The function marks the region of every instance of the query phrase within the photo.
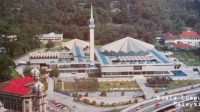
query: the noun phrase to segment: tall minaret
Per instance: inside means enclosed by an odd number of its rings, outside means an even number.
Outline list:
[[[90,22],[89,26],[90,30],[90,61],[94,62],[94,29],[95,27],[93,15],[93,8],[91,3],[91,11]]]

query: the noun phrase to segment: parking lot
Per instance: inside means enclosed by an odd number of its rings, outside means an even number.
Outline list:
[[[48,100],[47,105],[47,111],[50,112],[71,112],[71,110],[69,109],[70,108],[65,105],[55,100],[51,99],[52,100]]]

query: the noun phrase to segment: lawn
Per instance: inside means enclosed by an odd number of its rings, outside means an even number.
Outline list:
[[[74,82],[64,82],[64,89],[67,91],[75,91],[75,87]]]
[[[62,85],[61,81],[57,81],[57,83],[55,83],[55,89],[58,90],[62,90]]]
[[[137,90],[135,91],[139,90],[140,90],[140,89],[136,82],[134,81],[113,81],[111,82],[99,82],[99,87],[100,85],[99,89],[100,91],[105,90],[105,91],[109,90],[113,88],[117,88],[121,89],[126,88],[129,90]]]
[[[199,57],[192,52],[186,51],[177,51],[172,53],[175,55],[173,56],[177,58],[185,64],[189,66],[200,66],[200,61]]]
[[[97,89],[95,90],[104,91],[102,90],[107,91],[113,88],[124,89],[124,88],[128,91],[141,91],[139,87],[135,81],[115,81],[113,82],[98,82],[98,86],[99,85]],[[64,87],[65,91],[70,91],[72,92],[77,90],[77,88],[75,88],[75,82],[73,82],[65,81],[64,83]],[[56,89],[60,90],[62,89],[61,86],[61,81],[57,81],[56,85],[55,86]]]
[[[170,83],[169,84],[167,88],[165,89],[173,89],[177,88],[191,85],[200,83],[200,80],[176,80],[178,81],[173,81]]]
[[[175,80],[177,81],[173,81],[167,85],[168,86],[164,88],[166,89],[158,88],[154,88],[154,91],[159,92],[160,92],[164,91],[178,88],[191,85],[200,83],[200,80]]]

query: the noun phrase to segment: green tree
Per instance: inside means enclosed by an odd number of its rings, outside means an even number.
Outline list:
[[[5,20],[0,20],[0,33],[4,34],[8,34],[9,30],[8,31],[9,25],[9,23]]]
[[[46,69],[42,68],[40,68],[40,74],[43,75],[47,73]]]
[[[30,67],[25,67],[23,70],[24,77],[25,76],[31,76],[32,75],[31,72],[32,68]]]
[[[119,0],[113,4],[112,0],[93,0],[95,20],[96,27],[95,34],[96,43],[101,44],[105,44],[118,39],[122,38],[126,36],[131,36],[145,41],[153,44],[156,30],[160,30],[164,32],[168,32],[169,31],[176,34],[180,33],[183,29],[181,28],[188,26],[195,28],[196,31],[200,33],[198,24],[200,23],[199,17],[200,13],[200,0]],[[17,45],[14,45],[8,52],[11,57],[17,57],[31,50],[39,47],[38,41],[34,40],[34,36],[41,33],[54,31],[57,32],[63,32],[66,39],[71,38],[88,39],[88,21],[90,14],[90,0],[85,0],[81,1],[85,4],[80,4],[80,0],[34,0],[30,1],[24,0],[0,0],[0,35],[9,35],[13,34],[18,35],[19,39]],[[114,12],[110,11],[114,8],[119,9],[119,12]],[[113,6],[110,5],[112,1]],[[17,50],[14,50],[15,46]]]
[[[4,46],[6,47],[8,55],[15,58],[16,57],[17,57],[23,54],[24,53],[23,44],[22,43],[17,41],[12,41],[14,42],[4,42],[3,45]]]
[[[107,96],[106,91],[101,91],[100,96],[105,97]]]
[[[53,68],[49,73],[49,75],[51,78],[56,77],[58,77],[60,73],[58,69],[57,68]]]
[[[3,82],[11,79],[12,77],[11,72],[12,74],[12,69],[16,68],[15,67],[15,64],[9,56],[5,54],[0,54],[0,81]]]
[[[195,25],[195,29],[200,35],[200,23],[198,23]]]
[[[134,103],[138,103],[138,99],[136,99],[135,98]]]
[[[46,48],[48,48],[49,49],[54,47],[54,42],[50,41],[48,41],[46,45],[45,44]]]

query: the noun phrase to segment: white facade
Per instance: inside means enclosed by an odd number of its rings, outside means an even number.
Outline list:
[[[91,4],[91,15],[89,27],[90,29],[90,61],[94,62],[94,29],[95,27],[93,15],[93,8]]]
[[[174,66],[173,64],[163,65],[165,64],[161,65],[155,64],[156,65],[151,64],[153,65],[107,65],[101,66],[101,76],[104,77],[121,77],[128,76],[141,75],[148,76],[169,75],[173,75],[169,72],[174,70]],[[134,69],[135,67],[139,67],[142,68],[138,70]],[[164,72],[168,72],[167,74]]]
[[[12,41],[16,41],[17,39],[17,35],[1,35],[1,38],[2,36],[5,40]]]
[[[189,28],[189,30],[181,32],[181,33],[173,38],[167,39],[165,39],[165,43],[172,42],[176,44],[187,44],[191,46],[200,46],[200,36],[197,32],[193,31],[192,32]]]
[[[165,43],[172,42],[177,44],[180,43],[184,44],[188,44],[192,46],[199,46],[200,44],[200,38],[181,38],[179,39],[169,40],[165,40]]]
[[[63,41],[63,34],[57,34],[53,32],[52,33],[46,34],[37,35],[38,39],[43,43],[45,44],[46,43],[49,41],[55,42],[59,42]]]
[[[55,62],[58,62],[60,53],[56,52],[47,52],[43,53],[30,53],[29,56],[29,60],[31,64],[43,64]]]

